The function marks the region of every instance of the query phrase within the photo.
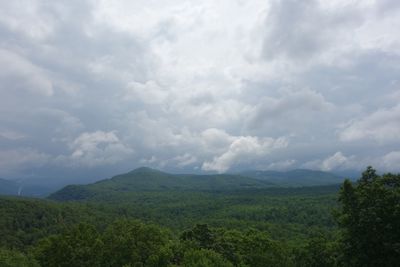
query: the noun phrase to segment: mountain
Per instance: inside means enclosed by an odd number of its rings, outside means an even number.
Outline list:
[[[19,186],[17,182],[9,180],[1,179],[0,177],[0,195],[16,195],[18,194]]]
[[[114,177],[91,184],[87,185],[69,185],[49,196],[50,199],[61,200],[80,200],[99,197],[116,193],[144,192],[145,191],[165,191],[169,190],[182,191],[229,191],[243,189],[249,189],[264,188],[274,186],[270,182],[234,174],[205,175],[183,174],[172,174],[159,171],[154,169],[142,167],[125,174],[118,175]]]
[[[284,172],[272,171],[264,171],[252,170],[240,172],[239,175],[270,182],[279,186],[310,186],[329,185],[342,183],[344,179],[343,177],[327,172],[312,170],[302,169],[293,170]]]

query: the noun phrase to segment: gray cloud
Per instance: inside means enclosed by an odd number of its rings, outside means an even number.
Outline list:
[[[149,1],[36,1],[9,1],[0,4],[0,63],[3,67],[0,77],[0,155],[3,160],[0,173],[9,177],[69,175],[91,177],[125,171],[143,164],[175,171],[231,171],[244,168],[281,169],[305,167],[327,170],[361,169],[366,164],[373,164],[385,170],[396,170],[399,148],[399,85],[400,39],[396,31],[400,24],[399,8],[396,1],[367,1],[348,4],[342,1],[218,1],[187,2],[171,1],[164,3]]]

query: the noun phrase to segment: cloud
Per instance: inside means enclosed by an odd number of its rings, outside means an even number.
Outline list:
[[[10,140],[20,140],[25,138],[27,137],[23,134],[22,133],[10,130],[5,130],[1,131],[0,129],[0,137],[3,138]]]
[[[383,108],[376,111],[360,119],[351,121],[348,126],[343,129],[339,134],[339,137],[341,141],[347,142],[363,140],[370,140],[375,141],[381,143],[397,143],[399,139],[400,133],[400,105],[397,105],[391,108]]]
[[[96,175],[95,169],[102,168],[101,173],[119,173],[145,164],[173,171],[218,171],[242,169],[280,169],[305,167],[332,170],[350,168],[358,169],[371,162],[382,168],[392,168],[389,154],[400,150],[399,133],[399,115],[400,38],[396,31],[400,27],[399,4],[394,0],[348,2],[340,0],[330,1],[308,0],[200,1],[109,1],[75,0],[65,1],[22,0],[18,1],[3,1],[0,5],[0,64],[0,150],[5,151],[29,150],[31,154],[47,155],[51,158],[36,165],[13,157],[16,163],[6,160],[14,177],[28,173],[52,176],[56,173],[83,177]]]
[[[249,129],[260,129],[262,130],[267,128],[275,132],[281,132],[281,134],[289,132],[298,132],[312,124],[317,120],[323,119],[322,114],[329,116],[336,106],[326,100],[321,93],[308,89],[304,89],[300,90],[285,90],[280,97],[263,97],[256,106],[249,121]]]
[[[384,167],[382,168],[386,171],[398,172],[399,165],[400,159],[400,151],[392,151],[387,154],[383,156],[382,163],[380,167]]]
[[[286,139],[282,138],[276,139],[268,138],[260,139],[256,137],[248,136],[241,136],[236,138],[230,145],[227,151],[221,155],[217,156],[211,162],[206,162],[202,165],[202,169],[206,171],[211,171],[224,172],[230,169],[234,164],[238,164],[251,161],[270,153],[275,150],[287,147],[288,143]]]
[[[334,47],[336,43],[340,42],[339,38],[345,33],[350,35],[353,28],[362,22],[361,13],[356,6],[350,4],[345,6],[335,5],[330,6],[322,4],[320,1],[314,0],[297,1],[297,0],[272,1],[265,21],[266,27],[266,32],[262,49],[263,55],[267,60],[278,57],[284,57],[293,60],[298,60],[307,61]]]
[[[321,169],[326,171],[330,171],[333,169],[337,169],[339,168],[348,161],[348,158],[345,156],[340,152],[336,152],[335,154],[330,157],[326,159],[322,162]]]
[[[12,90],[24,90],[28,92],[35,93],[45,96],[49,96],[53,95],[53,86],[51,80],[49,80],[44,70],[37,66],[33,64],[27,59],[11,51],[0,49],[0,66],[6,66],[0,74],[0,79],[1,83],[0,87],[0,91],[6,92],[11,89]]]
[[[17,170],[21,171],[21,170],[25,171],[26,170],[39,168],[46,164],[50,161],[50,155],[37,151],[31,148],[15,148],[17,149],[0,150],[0,170],[1,175],[10,175]]]
[[[73,164],[78,165],[93,167],[98,165],[109,164],[113,164],[124,159],[124,157],[133,153],[133,149],[130,148],[123,144],[114,132],[109,132],[98,131],[90,133],[83,133],[72,142],[70,146],[72,153],[68,158],[68,160],[71,160]]]
[[[362,169],[363,168],[363,164],[357,164],[354,156],[346,156],[341,152],[339,151],[323,159],[320,159],[314,160],[304,163],[302,167],[306,168],[317,169],[325,171],[340,170],[345,170],[354,169],[359,170],[361,166]]]

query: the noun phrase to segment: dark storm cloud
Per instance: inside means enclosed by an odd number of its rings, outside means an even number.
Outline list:
[[[118,1],[32,1],[10,1],[0,4],[0,64],[4,66],[0,75],[0,175],[11,177],[52,176],[56,174],[91,177],[125,171],[141,165],[148,165],[169,170],[221,172],[243,168],[278,169],[305,167],[328,170],[363,168],[366,163],[387,170],[396,170],[400,150],[399,93],[400,40],[395,29],[400,26],[399,11],[396,1],[381,1],[349,4],[344,1],[219,1],[188,2]]]

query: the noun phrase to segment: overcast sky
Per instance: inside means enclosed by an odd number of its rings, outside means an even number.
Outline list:
[[[177,172],[228,172],[243,169],[268,169],[279,170],[306,168],[330,171],[360,170],[371,164],[380,171],[400,171],[400,0],[325,1],[303,0],[262,1],[228,0],[179,1],[143,0],[110,1],[72,0],[47,1],[43,0],[4,1],[0,5],[0,176],[7,178],[42,176],[91,176],[121,173],[139,166],[147,166]]]

